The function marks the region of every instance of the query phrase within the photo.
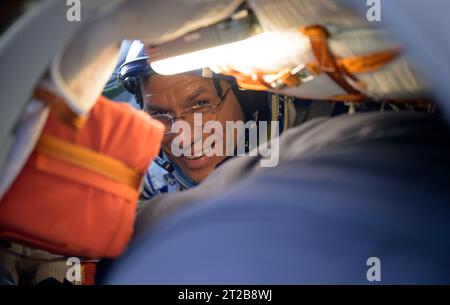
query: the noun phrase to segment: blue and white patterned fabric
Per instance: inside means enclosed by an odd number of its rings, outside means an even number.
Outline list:
[[[170,162],[168,156],[163,153],[162,157],[158,157],[149,167],[144,179],[144,184],[141,195],[141,200],[148,200],[159,194],[166,193],[176,192],[194,187],[196,184],[184,174],[178,166]],[[160,163],[168,163],[172,169],[169,171]]]
[[[141,196],[142,199],[146,200],[150,199],[156,195],[163,193],[181,191],[181,184],[174,179],[172,174],[167,171],[154,162],[149,168],[144,179],[144,185]]]

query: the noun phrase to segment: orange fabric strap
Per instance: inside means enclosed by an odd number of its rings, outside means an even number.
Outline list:
[[[248,90],[263,91],[271,89],[270,85],[265,82],[262,75],[255,74],[250,76],[251,75],[246,75],[234,70],[230,70],[225,72],[225,74],[232,76],[236,78],[236,81],[241,88]]]
[[[397,48],[378,52],[376,52],[365,55],[354,56],[338,59],[337,60],[338,65],[346,75],[350,77],[355,79],[354,73],[369,73],[378,70],[391,61],[398,57],[401,53],[401,49]],[[323,72],[317,62],[313,62],[308,64],[308,68],[315,74],[319,74]]]
[[[343,58],[338,60],[339,66],[349,73],[366,73],[373,72],[381,68],[388,63],[396,58],[401,54],[402,50],[399,48],[392,49],[373,53],[365,55],[355,56]]]
[[[94,263],[82,263],[82,271],[83,275],[82,284],[85,285],[93,285],[95,284],[96,270],[96,264]]]
[[[135,189],[138,189],[140,185],[142,175],[138,172],[122,162],[113,158],[84,147],[74,144],[50,135],[42,134],[36,146],[36,151],[80,167],[115,181],[129,186]]]
[[[356,95],[349,94],[345,94],[343,95],[338,95],[330,97],[329,100],[335,102],[362,102],[361,97],[362,96],[358,94]]]
[[[398,48],[376,52],[365,55],[361,55],[342,58],[338,58],[333,55],[328,44],[329,33],[323,26],[315,25],[314,26],[304,27],[300,29],[302,33],[310,38],[311,47],[317,61],[309,63],[307,67],[311,73],[316,74],[325,73],[344,90],[346,94],[329,98],[334,101],[360,101],[365,97],[359,88],[363,88],[364,84],[353,74],[374,72],[396,58],[401,54],[402,50]],[[226,71],[224,73],[235,77],[239,86],[248,90],[269,90],[274,87],[263,80],[264,73],[256,73],[252,75],[245,75],[236,71]],[[301,84],[300,78],[288,72],[277,80],[287,86],[297,86]],[[351,79],[353,84],[346,80]]]
[[[338,64],[336,59],[329,48],[328,41],[329,33],[323,26],[315,25],[314,26],[304,27],[300,29],[302,33],[309,37],[312,50],[317,60],[316,69],[318,68],[320,72],[324,72],[344,90],[349,94],[353,96],[359,96],[362,100],[363,96],[361,91],[357,89],[347,81],[344,75],[348,75]],[[309,68],[314,71],[315,70],[310,64]],[[352,77],[355,81],[357,81],[356,78]]]
[[[50,107],[51,112],[59,118],[63,122],[67,125],[77,130],[81,128],[85,124],[86,118],[80,116],[73,112],[67,105],[63,98],[62,98],[50,91],[42,87],[35,88],[35,91],[33,97],[38,100],[41,101]]]

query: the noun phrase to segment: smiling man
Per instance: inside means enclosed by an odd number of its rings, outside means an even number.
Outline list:
[[[167,127],[162,146],[163,152],[195,183],[199,183],[209,175],[219,164],[225,160],[227,155],[226,148],[226,131],[219,135],[219,139],[210,145],[214,148],[218,146],[224,148],[221,152],[214,154],[204,151],[204,142],[210,134],[205,132],[205,126],[214,122],[219,122],[224,128],[227,121],[245,121],[244,113],[229,83],[223,80],[218,81],[219,90],[216,90],[213,80],[199,76],[189,75],[161,76],[156,74],[150,78],[145,87],[144,98],[144,110]],[[177,156],[172,149],[172,141],[178,136],[183,139],[180,144],[188,150],[181,156]],[[178,134],[172,132],[172,125],[178,120],[182,120],[190,124],[190,130],[181,130]],[[202,121],[194,124],[195,114],[201,114]],[[234,137],[235,144],[241,135],[236,135]]]
[[[135,78],[132,82],[138,85],[133,89],[126,86],[127,90],[134,94],[142,109],[165,126],[165,135],[162,143],[160,156],[149,169],[141,196],[141,200],[148,200],[161,193],[176,192],[191,188],[201,182],[219,166],[227,160],[238,154],[244,148],[245,153],[257,145],[257,141],[266,140],[269,134],[267,128],[259,129],[258,123],[270,121],[270,109],[271,101],[267,92],[259,92],[248,90],[240,90],[234,78],[216,74],[208,69],[198,70],[183,74],[167,76],[159,75],[153,72],[145,60],[145,69],[140,68],[141,72],[133,72]],[[237,123],[241,128],[227,128],[231,124]],[[140,57],[130,64],[136,64],[144,58]],[[181,122],[185,128],[177,128]],[[124,79],[125,84],[130,80]],[[174,145],[179,147],[174,150]],[[264,152],[259,152],[265,157]]]
[[[255,152],[254,148],[258,147],[256,154],[263,157],[260,162],[262,167],[276,166],[278,162],[277,153],[273,153],[272,140],[286,128],[293,125],[296,116],[292,100],[263,91],[245,90],[240,87],[234,77],[214,73],[211,69],[206,68],[174,75],[159,75],[149,65],[148,47],[136,40],[131,43],[124,62],[118,68],[118,78],[125,89],[134,96],[137,105],[155,119],[160,121],[165,127],[165,134],[159,156],[147,171],[140,199],[140,208],[148,200],[160,194],[177,192],[194,187],[201,182],[219,166],[234,156],[252,156]]]

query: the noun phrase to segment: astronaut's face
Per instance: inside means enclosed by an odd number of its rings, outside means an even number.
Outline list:
[[[226,157],[226,130],[225,126],[227,121],[244,121],[244,115],[237,99],[227,82],[221,81],[223,96],[219,97],[214,86],[212,79],[189,75],[161,76],[157,75],[151,77],[147,85],[144,101],[144,109],[154,118],[159,119],[165,123],[167,132],[162,143],[162,150],[195,182],[200,182],[210,174]],[[190,156],[183,155],[176,158],[172,148],[172,143],[176,138],[181,139],[179,143],[190,151]],[[182,120],[190,124],[190,134],[184,134],[187,130],[181,130],[177,133],[170,133],[172,122]],[[207,156],[205,150],[205,142],[213,131],[215,140],[210,145],[216,150],[219,146],[222,153]],[[205,130],[205,125],[209,125],[213,120],[221,124],[222,130]],[[194,113],[202,113],[202,124],[194,124]],[[234,135],[235,143],[238,137]]]

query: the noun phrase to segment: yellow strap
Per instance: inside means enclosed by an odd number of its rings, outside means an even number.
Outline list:
[[[139,189],[140,181],[142,176],[135,170],[118,160],[92,150],[57,138],[53,136],[42,134],[36,146],[36,151],[53,157],[62,160],[66,162],[80,167],[108,178],[117,182],[125,184],[135,189]]]
[[[361,95],[344,94],[342,95],[336,95],[329,98],[330,101],[337,102],[362,102],[363,100]]]

